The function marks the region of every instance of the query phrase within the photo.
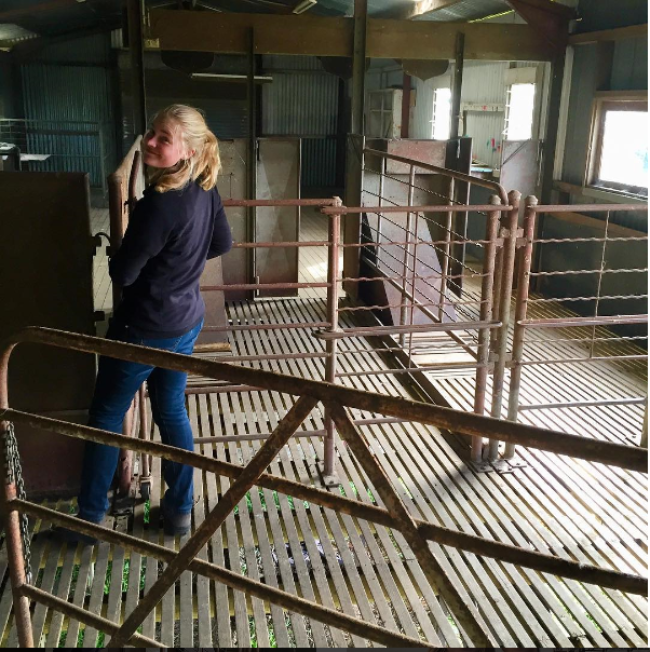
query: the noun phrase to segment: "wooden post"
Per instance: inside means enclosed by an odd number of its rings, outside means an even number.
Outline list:
[[[134,137],[144,134],[147,128],[146,98],[144,65],[143,20],[143,0],[127,0],[127,23],[132,80],[131,85]]]
[[[256,116],[257,108],[255,82],[256,65],[255,56],[255,29],[250,27],[249,36],[248,68],[247,79],[248,123],[248,158],[247,176],[248,198],[252,200],[256,199],[257,189],[257,125]],[[256,242],[256,207],[250,206],[247,211],[246,234],[247,242]],[[256,248],[249,248],[247,252],[247,282],[256,284]],[[248,298],[253,298],[256,291],[252,290]]]
[[[404,72],[403,79],[402,112],[401,130],[400,134],[401,138],[409,138],[410,113],[411,93],[411,76],[405,73]]]
[[[450,134],[450,139],[455,139],[459,137],[460,131],[460,122],[462,117],[461,110],[461,101],[462,83],[464,63],[465,36],[463,32],[458,32],[456,39],[455,70],[454,71],[452,86],[452,98]]]
[[[344,195],[345,205],[358,207],[361,203],[363,170],[363,144],[364,126],[365,87],[367,20],[367,0],[355,0],[353,56],[351,136],[348,140],[346,150],[346,174]],[[343,243],[359,243],[361,216],[347,216],[343,222]],[[358,277],[360,249],[348,248],[344,250],[343,277]],[[356,296],[358,290],[357,283],[346,284],[343,289],[352,296]]]

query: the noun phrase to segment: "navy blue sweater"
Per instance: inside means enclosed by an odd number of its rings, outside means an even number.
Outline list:
[[[115,314],[115,321],[132,329],[137,336],[145,338],[168,338],[180,336],[195,327],[204,316],[205,306],[200,294],[199,283],[206,260],[225,254],[232,247],[232,237],[220,196],[216,188],[206,192],[195,181],[180,189],[160,193],[149,187],[135,207],[120,248],[108,264],[111,280],[123,288],[123,299]]]

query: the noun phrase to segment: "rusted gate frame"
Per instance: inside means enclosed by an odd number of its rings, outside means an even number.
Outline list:
[[[326,340],[326,358],[325,381],[336,383],[337,338],[358,336],[364,331],[352,328],[343,330],[338,328],[338,285],[344,279],[339,279],[338,268],[339,250],[346,245],[340,243],[340,216],[365,212],[391,213],[407,211],[410,220],[414,214],[416,223],[421,212],[439,211],[440,205],[422,206],[411,206],[415,169],[422,166],[410,160],[409,190],[409,206],[362,207],[358,208],[342,207],[338,196],[329,199],[249,200],[225,200],[224,206],[317,206],[329,219],[327,241],[312,243],[241,243],[247,248],[261,248],[297,244],[328,247],[328,275],[326,283],[280,283],[270,284],[248,283],[244,284],[201,286],[202,291],[320,288],[327,288],[327,317],[326,329],[317,335]],[[444,207],[449,216],[456,212],[477,211],[488,211],[487,240],[485,246],[485,273],[481,288],[480,308],[481,320],[471,325],[471,330],[478,330],[476,351],[456,334],[451,326],[444,330],[468,353],[478,362],[467,367],[476,369],[475,413],[484,413],[487,379],[489,369],[488,330],[495,327],[489,323],[492,312],[496,250],[503,244],[497,226],[500,213],[507,212],[510,216],[517,207],[501,204],[498,196],[492,196],[490,204],[473,206],[453,204]],[[397,280],[387,279],[404,297],[400,324],[405,330],[399,330],[400,342],[405,345],[407,334],[412,342],[411,324],[406,324],[407,308],[411,308],[411,316],[416,307],[435,323],[442,318],[417,300],[414,288],[409,292],[406,288],[407,268]],[[325,452],[322,472],[327,483],[336,483],[335,468],[335,431],[326,411],[325,422],[328,435],[325,441]],[[409,256],[417,258],[417,237],[414,243],[409,236],[403,262],[406,267]],[[475,436],[472,441],[473,460],[479,461],[484,438]],[[506,192],[497,184],[481,180],[479,184],[497,191],[504,197]],[[409,365],[407,369],[384,370],[387,373],[408,373],[416,368]],[[505,294],[510,291],[511,283],[506,282],[499,284]],[[452,172],[451,183],[457,178],[464,181],[464,174]],[[261,330],[268,325],[246,325],[249,330]],[[215,330],[228,331],[230,326],[205,328],[211,332]],[[268,359],[267,355],[249,356],[250,361]],[[450,234],[448,229],[444,243],[448,246]],[[504,306],[509,305],[509,298],[499,303]],[[410,221],[406,231],[411,235],[412,229]],[[411,273],[415,274],[415,259]],[[316,328],[316,324],[302,325]],[[437,171],[444,170],[430,166]]]
[[[379,412],[377,401],[388,406],[387,412],[429,422],[432,417],[420,419],[415,416],[424,408],[438,413],[441,408],[334,386],[330,384],[287,377],[269,372],[233,367],[227,364],[193,359],[187,356],[48,329],[30,327],[8,340],[0,361],[0,416],[38,424],[53,421],[9,409],[7,388],[8,364],[12,350],[18,342],[28,341],[108,355],[172,369],[181,369],[207,376],[234,380],[253,376],[264,381],[259,384],[275,391],[285,391],[301,396],[249,465],[242,470],[231,488],[182,549],[142,601],[114,635],[111,642],[116,646],[126,644],[140,623],[180,575],[238,502],[255,483],[276,454],[316,404],[321,401],[327,406],[333,419],[359,457],[393,514],[399,529],[403,530],[421,565],[434,584],[443,582],[443,589],[462,627],[473,634],[480,642],[489,642],[487,631],[446,578],[437,576],[429,549],[415,523],[407,514],[391,488],[382,480],[383,472],[359,447],[360,441],[342,406]],[[17,624],[21,645],[32,645],[27,595],[38,598],[37,592],[24,589],[25,579],[17,512],[9,507],[16,500],[15,485],[7,485],[4,497],[7,504],[6,523]],[[92,435],[86,438],[111,444],[126,439],[131,447],[135,449],[160,446],[151,442],[140,441],[82,426],[65,424],[64,430]],[[594,460],[594,442],[546,430],[546,436],[581,441],[580,447],[591,449],[578,455]],[[631,449],[632,456],[623,466],[642,469],[648,458],[640,449]],[[488,422],[492,420],[442,408],[448,419],[434,416],[435,422],[448,421],[452,414],[463,422],[469,417]],[[596,442],[598,449],[621,455],[627,447]],[[452,426],[455,430],[472,432],[468,424]],[[515,426],[521,430],[539,430],[524,426]],[[184,452],[175,449],[174,457]],[[513,425],[502,421],[501,426]]]
[[[381,164],[379,197],[381,205],[385,160],[391,160],[410,165],[409,193],[412,193],[414,166],[444,177],[448,180],[449,187],[445,211],[447,216],[446,240],[442,265],[443,280],[446,276],[451,239],[451,228],[452,204],[456,203],[456,210],[464,208],[463,213],[471,210],[485,212],[487,217],[486,229],[487,233],[484,257],[484,271],[489,270],[481,285],[480,321],[490,321],[494,312],[501,323],[501,328],[491,333],[479,328],[476,357],[477,361],[473,411],[479,415],[485,412],[486,393],[490,348],[493,348],[494,374],[491,415],[500,419],[503,399],[502,388],[506,362],[508,329],[510,324],[510,303],[511,299],[520,193],[516,192],[506,193],[505,188],[498,183],[425,163],[415,162],[411,159],[366,148],[363,153],[380,157]],[[456,181],[468,184],[468,190],[473,184],[490,190],[495,193],[489,206],[461,206],[453,198]],[[471,445],[471,460],[476,465],[480,465],[483,457],[483,437],[474,436]],[[504,217],[507,221],[500,231],[498,227],[499,214],[494,206],[512,204],[512,209]],[[498,441],[490,440],[487,451],[487,459],[494,462],[498,456]],[[441,300],[438,318],[442,323],[444,308]],[[504,242],[496,246],[498,236],[503,236]],[[441,284],[441,293],[445,286]],[[387,212],[387,207],[381,210]]]
[[[274,372],[231,365],[227,363],[190,357],[156,349],[42,327],[26,327],[4,342],[5,348],[0,359],[0,390],[6,383],[6,366],[11,351],[18,342],[31,342],[113,357],[192,374],[273,391],[281,387],[283,392],[299,396],[311,396],[323,402],[336,402],[347,407],[423,423],[464,434],[494,437],[531,447],[590,461],[614,465],[634,471],[647,471],[647,451],[624,445],[589,439],[561,432],[510,422],[392,396],[372,393],[315,380],[282,375]],[[0,409],[9,405],[0,392]]]
[[[503,398],[503,380],[505,376],[508,343],[507,334],[510,323],[510,311],[518,230],[517,225],[520,193],[514,191],[507,195],[508,201],[503,205],[498,195],[492,196],[488,205],[449,205],[444,207],[447,214],[470,211],[485,211],[487,215],[484,264],[481,288],[479,321],[472,324],[469,328],[478,331],[476,351],[455,334],[453,326],[444,326],[441,315],[425,308],[415,297],[415,293],[406,291],[406,285],[386,277],[383,279],[402,293],[403,297],[438,325],[467,352],[476,359],[476,363],[465,367],[476,369],[474,400],[474,413],[484,415],[487,390],[487,380],[492,360],[494,377],[491,410],[491,416],[500,418]],[[363,213],[398,213],[413,210],[417,213],[440,211],[441,206],[378,206],[349,207],[342,206],[335,209],[343,216]],[[471,449],[471,459],[476,465],[481,464],[484,453],[482,436],[477,435],[472,438]],[[372,329],[351,328],[335,334],[323,333],[319,337],[353,337],[369,333]],[[488,446],[488,461],[497,460],[499,441],[491,439]],[[421,164],[399,157],[387,157],[411,164],[409,182],[412,183],[413,170]],[[500,195],[505,195],[505,191],[497,184],[486,182],[478,184],[499,191]],[[410,366],[385,372],[402,373],[420,370]],[[502,214],[508,225],[499,230],[499,221]],[[324,207],[320,211],[328,215],[333,212],[332,207]],[[495,349],[490,361],[490,339]],[[492,331],[497,335],[491,339],[490,332],[493,324],[498,326]],[[497,266],[497,255],[499,251],[504,252]],[[496,283],[495,276],[499,271],[500,277]],[[495,312],[498,320],[492,322]],[[457,173],[463,181],[465,175]]]
[[[424,537],[431,541],[502,561],[580,581],[635,594],[646,595],[648,587],[647,579],[636,575],[605,569],[483,538],[479,536],[453,530],[418,519],[413,519]],[[396,523],[389,513],[383,508],[363,503],[314,487],[306,486],[279,476],[263,473],[258,480],[259,486],[393,529],[397,528]],[[158,442],[136,440],[128,443],[136,450],[184,464],[189,464],[210,473],[236,479],[242,471],[241,466],[172,447]],[[123,445],[124,436],[79,425],[9,409],[3,415],[8,419],[67,436],[118,447]],[[52,510],[52,514],[47,513],[47,520],[56,520],[49,517],[59,513]],[[324,430],[311,432],[312,436],[324,434]],[[361,420],[355,425],[364,425],[367,420]],[[215,437],[220,441],[225,441],[226,437]],[[48,509],[35,505],[40,510]],[[77,518],[74,523],[81,524]]]
[[[604,267],[604,258],[605,248],[608,241],[607,232],[610,213],[620,211],[648,212],[647,206],[635,204],[539,205],[537,198],[531,196],[526,198],[523,232],[523,245],[519,252],[519,259],[512,352],[512,360],[508,365],[511,369],[507,419],[516,422],[520,409],[527,409],[582,407],[586,405],[597,406],[638,403],[644,400],[637,398],[618,401],[608,399],[585,402],[578,401],[519,407],[519,396],[523,367],[544,364],[552,364],[631,359],[645,359],[648,355],[636,355],[593,357],[593,343],[596,327],[620,324],[648,324],[648,315],[632,315],[577,317],[542,319],[527,319],[533,250],[535,242],[536,220],[538,213],[595,212],[606,212],[608,217],[606,225],[604,238],[589,238],[590,241],[603,241],[600,269],[594,271],[599,274],[599,290]],[[555,360],[547,359],[523,361],[526,330],[532,328],[560,328],[593,326],[592,337],[592,347],[588,358],[579,358]],[[507,442],[504,454],[504,459],[512,459],[516,451],[515,443]],[[562,240],[553,238],[552,242],[572,242],[572,237]],[[647,237],[634,240],[647,240]]]

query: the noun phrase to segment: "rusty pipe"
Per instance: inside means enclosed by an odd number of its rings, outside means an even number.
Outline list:
[[[327,317],[329,324],[328,332],[333,333],[338,332],[338,304],[339,300],[338,293],[338,288],[340,244],[340,215],[330,215],[328,226],[329,233],[328,238],[331,244],[328,250],[328,262],[327,273],[328,281],[327,304]],[[336,431],[331,416],[326,408],[324,423],[325,429],[323,471],[327,483],[334,483],[336,476]],[[336,383],[338,341],[332,338],[326,342],[326,351],[328,356],[325,365],[325,380],[330,383]],[[335,196],[336,205],[342,205],[341,199]]]
[[[324,402],[330,401],[358,409],[430,424],[445,429],[470,435],[481,435],[592,461],[615,465],[632,470],[647,472],[648,453],[644,450],[619,444],[588,439],[565,433],[496,419],[392,396],[373,393],[314,380],[282,375],[274,372],[237,366],[215,361],[201,359],[151,348],[41,327],[26,327],[6,339],[0,349],[0,409],[7,404],[7,371],[10,354],[18,342],[33,342],[114,357],[216,379],[251,385],[272,391],[302,396],[311,396]],[[7,414],[18,412],[7,409]]]
[[[498,211],[490,211],[487,216],[486,233],[486,239],[487,243],[484,250],[483,273],[481,289],[480,322],[484,323],[492,321],[493,309],[493,296],[495,277],[498,228],[500,215]],[[474,400],[474,413],[484,415],[487,387],[490,336],[491,332],[489,328],[481,328],[478,333],[477,361],[479,365],[476,372],[476,382]],[[479,436],[473,436],[471,446],[471,458],[474,463],[480,463],[482,456],[483,438]],[[501,201],[498,196],[494,195],[489,199],[495,206]]]
[[[502,324],[499,334],[493,378],[491,410],[491,416],[497,419],[501,418],[501,412],[503,396],[503,385],[505,377],[506,359],[508,351],[508,334],[510,322],[512,287],[513,283],[516,251],[519,205],[521,194],[517,191],[511,191],[507,197],[513,208],[508,214],[508,227],[504,239],[499,307],[499,320]],[[488,451],[488,461],[495,461],[498,457],[499,439],[490,439]]]
[[[519,323],[526,318],[528,304],[534,233],[535,235],[536,213],[530,209],[537,204],[537,199],[533,196],[528,196],[526,202],[524,225],[525,246],[520,250],[518,270],[517,291],[515,308],[513,341],[507,419],[516,422],[517,420],[522,370],[521,362],[523,358],[525,328]],[[515,445],[509,441],[506,445],[503,457],[508,460],[513,458],[515,454]]]

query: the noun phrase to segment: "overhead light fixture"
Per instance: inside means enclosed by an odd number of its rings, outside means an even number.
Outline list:
[[[193,79],[209,79],[221,81],[242,82],[248,79],[248,75],[232,74],[206,73],[193,73],[189,76]],[[257,83],[268,83],[273,81],[273,76],[260,76],[254,76],[254,81]]]
[[[313,6],[317,4],[317,0],[302,0],[293,8],[292,13],[296,14],[300,14],[305,12],[312,8]]]

